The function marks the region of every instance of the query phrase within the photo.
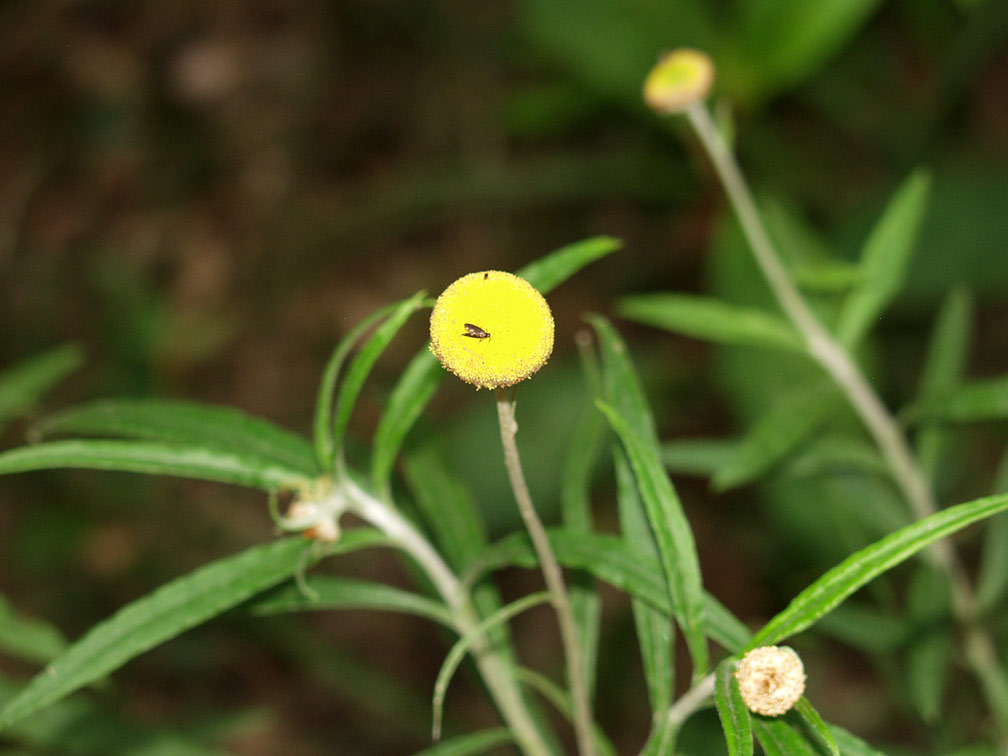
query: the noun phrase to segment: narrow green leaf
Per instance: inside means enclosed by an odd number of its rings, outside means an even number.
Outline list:
[[[413,756],[482,756],[498,746],[509,744],[513,742],[513,737],[507,728],[497,728],[454,737],[418,752]]]
[[[371,466],[371,477],[375,491],[388,493],[393,465],[407,435],[437,390],[445,373],[437,359],[429,350],[425,349],[417,353],[403,372],[393,390],[376,430],[373,443]]]
[[[825,61],[844,47],[880,4],[880,0],[834,0],[830,2],[810,4],[801,0],[774,0],[774,2],[743,3],[737,11],[739,30],[733,44],[751,69],[743,76],[751,89],[761,89],[764,97],[787,89],[815,74]]]
[[[643,501],[651,533],[648,537],[654,545],[664,571],[676,618],[681,626],[698,676],[707,668],[707,650],[699,624],[702,620],[702,591],[698,561],[691,533],[674,488],[662,465],[661,450],[652,413],[625,344],[616,330],[605,318],[592,315],[587,318],[599,338],[605,398],[616,408],[608,419],[626,449]],[[656,644],[661,634],[655,617],[646,619],[648,628],[657,631]],[[660,660],[656,657],[643,662],[656,670]],[[662,653],[652,644],[651,652]],[[657,686],[652,693],[661,696]],[[650,681],[658,685],[658,678]]]
[[[715,684],[714,699],[726,740],[729,756],[752,756],[754,749],[750,714],[743,701],[735,675],[735,661],[728,659],[718,665],[715,670]]]
[[[826,381],[817,381],[808,385],[788,391],[771,407],[759,417],[735,448],[734,453],[725,466],[717,470],[711,482],[717,491],[725,491],[753,481],[782,460],[791,452],[839,406],[839,396],[834,385]]]
[[[525,596],[503,607],[482,621],[457,641],[447,655],[438,674],[435,685],[432,705],[433,713],[432,738],[436,741],[440,736],[443,705],[448,686],[452,677],[473,644],[487,635],[488,630],[535,606],[550,601],[550,594],[544,591]]]
[[[332,469],[334,459],[333,416],[333,408],[334,396],[340,371],[357,342],[375,323],[387,317],[398,306],[394,304],[383,307],[372,313],[357,324],[338,342],[326,364],[317,394],[313,425],[313,436],[316,460],[320,469],[328,471]]]
[[[405,477],[424,521],[449,564],[458,572],[467,568],[480,558],[487,546],[487,537],[477,509],[469,493],[459,480],[449,471],[443,461],[432,447],[428,446],[408,453],[404,459]],[[488,616],[501,607],[500,594],[491,580],[480,580],[472,587],[472,599],[482,618]],[[490,631],[491,642],[503,653],[510,655],[513,647],[507,625],[500,625]]]
[[[915,708],[925,722],[936,724],[942,711],[942,700],[946,684],[954,641],[951,619],[952,608],[947,575],[927,563],[917,567],[910,584],[907,596],[907,618],[910,642],[906,650],[906,665],[909,696]]]
[[[638,599],[632,599],[631,604],[651,710],[654,715],[661,716],[671,705],[674,685],[673,628],[667,613],[658,610]],[[634,483],[634,478],[628,462],[618,448],[614,448],[618,510],[621,530],[624,539],[628,545],[657,559],[657,549]]]
[[[836,725],[830,725],[829,728],[843,756],[887,756],[882,752],[872,747],[856,736],[844,729]]]
[[[304,586],[284,584],[261,594],[246,604],[244,608],[253,615],[268,615],[301,611],[323,611],[341,609],[369,609],[404,613],[424,617],[454,630],[454,622],[451,612],[444,604],[409,591],[380,583],[333,576],[317,576],[307,580]]]
[[[849,348],[856,346],[875,323],[881,314],[902,287],[924,215],[931,183],[929,171],[917,170],[907,178],[897,190],[870,234],[861,252],[860,265],[864,274],[863,282],[846,298],[840,314],[837,329],[837,336],[840,342]]]
[[[841,473],[855,473],[867,476],[876,476],[887,478],[890,474],[890,469],[880,454],[877,447],[862,438],[846,435],[831,434],[817,437],[797,450],[786,463],[786,472],[789,476],[813,478]]]
[[[849,601],[837,607],[832,611],[818,620],[817,629],[820,633],[836,638],[846,644],[873,654],[893,654],[899,648],[905,644],[908,630],[904,617],[879,608],[859,605],[857,602]]]
[[[600,316],[589,314],[585,318],[592,326],[598,336],[603,373],[604,400],[619,413],[640,438],[647,442],[660,452],[660,447],[654,418],[637,372],[629,356],[626,344],[609,321]]]
[[[595,402],[621,440],[631,465],[657,546],[674,613],[686,640],[694,665],[694,674],[700,676],[706,672],[708,664],[707,650],[703,632],[703,595],[699,564],[692,533],[676,493],[662,465],[659,450],[653,445],[648,445],[613,408],[601,402]]]
[[[736,440],[693,438],[691,439],[676,439],[662,443],[662,458],[666,467],[671,473],[682,475],[711,476],[718,469],[726,465],[735,454]]]
[[[696,676],[706,672],[707,652],[702,631],[703,614],[702,587],[694,540],[677,495],[661,464],[658,452],[653,446],[648,446],[610,406],[597,402],[599,408],[607,418],[623,444],[637,483],[666,580],[674,612],[686,639],[694,664]]]
[[[591,532],[592,527],[591,494],[591,482],[604,431],[604,423],[597,413],[592,411],[585,415],[572,431],[561,474],[561,507],[564,526],[571,531]],[[590,695],[594,696],[601,616],[601,601],[593,578],[585,572],[571,574],[568,587],[571,608],[578,631],[583,660],[583,673]]]
[[[671,611],[669,592],[661,571],[661,565],[655,557],[640,552],[627,545],[621,537],[609,534],[570,532],[563,529],[548,529],[548,537],[559,562],[568,568],[586,570],[599,579],[645,602],[668,615]],[[713,597],[704,592],[704,632],[723,647],[734,653],[742,649],[752,636],[747,627]],[[475,575],[510,566],[533,568],[539,565],[526,533],[515,533],[487,548],[471,572]]]
[[[310,479],[300,471],[264,459],[193,446],[142,441],[102,440],[69,440],[49,442],[17,448],[0,453],[0,475],[35,470],[67,468],[84,468],[179,476],[230,483],[269,490],[296,488]]]
[[[943,303],[930,338],[917,397],[925,400],[952,391],[959,382],[966,365],[971,334],[972,314],[972,303],[969,295],[962,287],[951,290]],[[948,429],[936,426],[921,428],[916,437],[917,455],[928,478],[935,482],[940,460],[948,443]]]
[[[622,248],[623,242],[616,238],[605,236],[598,236],[564,246],[521,268],[514,273],[527,281],[542,294],[546,294],[592,262]]]
[[[412,313],[422,305],[427,292],[421,291],[412,297],[399,303],[388,317],[375,331],[351,362],[337,391],[332,434],[335,458],[340,459],[342,455],[344,435],[357,399],[366,379],[375,363]]]
[[[0,711],[0,730],[89,683],[117,669],[134,657],[231,608],[258,592],[287,578],[312,559],[312,543],[300,538],[289,538],[252,548],[212,563],[167,584],[120,610],[110,618],[98,624],[30,681],[27,687]]]
[[[774,644],[805,629],[842,602],[860,587],[930,544],[982,519],[1008,509],[1008,493],[979,499],[948,508],[903,528],[856,552],[826,573],[792,600],[788,607],[768,622],[747,644],[746,649]]]
[[[81,434],[140,438],[254,456],[297,471],[307,477],[315,477],[318,473],[311,446],[307,440],[268,421],[232,408],[206,405],[187,401],[151,399],[113,399],[99,401],[72,408],[47,417],[35,425],[33,430],[41,436],[57,434]]]
[[[618,312],[627,319],[698,339],[723,344],[764,347],[802,353],[806,351],[803,340],[796,330],[783,318],[755,308],[743,307],[707,297],[681,294],[653,294],[623,298],[618,305]]]
[[[943,302],[930,337],[918,394],[923,397],[930,396],[946,391],[958,382],[968,357],[972,320],[972,298],[966,289],[959,286],[950,292]]]
[[[486,533],[476,507],[469,492],[447,467],[436,450],[431,445],[408,452],[404,459],[405,477],[425,523],[434,534],[435,540],[450,565],[457,570],[462,570],[481,557],[487,542]]]
[[[976,583],[976,602],[978,610],[982,613],[992,611],[1003,603],[1008,592],[1008,514],[994,517],[987,523]]]
[[[840,756],[840,751],[829,727],[818,712],[803,695],[795,705],[795,709],[805,722],[809,729],[811,729],[830,752],[831,756]]]
[[[765,756],[821,756],[819,750],[810,744],[800,731],[785,718],[752,717],[752,723],[753,731],[764,752]]]
[[[13,366],[0,373],[0,429],[11,418],[30,410],[46,392],[71,372],[82,364],[84,357],[82,349],[76,344],[70,343],[58,347]]]
[[[917,423],[931,421],[971,422],[975,421],[1002,420],[1008,417],[1008,375],[997,378],[972,382],[916,401],[901,412],[901,417],[908,422]]]
[[[34,663],[45,663],[66,649],[67,643],[57,628],[45,621],[19,615],[5,598],[0,594],[0,652],[11,657]]]

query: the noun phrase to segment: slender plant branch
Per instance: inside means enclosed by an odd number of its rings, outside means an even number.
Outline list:
[[[593,726],[588,690],[583,667],[583,655],[568,595],[560,566],[548,540],[545,529],[534,508],[522,469],[515,439],[517,428],[513,407],[504,388],[496,388],[498,416],[505,462],[513,492],[521,515],[539,560],[546,585],[550,593],[558,623],[566,660],[567,674],[573,706],[573,720],[579,755],[584,756],[598,756],[592,732]]]
[[[898,423],[882,402],[849,353],[819,321],[789,276],[766,230],[749,189],[732,153],[721,136],[703,102],[695,102],[687,108],[686,115],[704,147],[720,179],[758,264],[783,311],[804,338],[810,354],[833,379],[859,416],[881,452],[893,479],[916,518],[922,519],[939,510],[933,492]],[[967,628],[969,640],[966,657],[987,696],[998,725],[1002,751],[1008,754],[1008,734],[1005,730],[1005,705],[999,705],[999,696],[993,695],[990,664],[994,646],[988,634],[976,625],[975,600],[972,587],[958,556],[947,540],[934,542],[929,550],[930,557],[947,573],[952,587],[953,606],[957,619]]]
[[[353,511],[363,519],[386,534],[422,568],[452,612],[459,635],[465,636],[479,625],[479,618],[463,585],[426,538],[394,508],[363,490],[348,478],[344,478],[347,494],[353,503]],[[552,756],[552,751],[543,738],[522,696],[510,665],[495,652],[483,636],[473,642],[472,652],[479,670],[501,714],[511,730],[516,742],[526,756]]]

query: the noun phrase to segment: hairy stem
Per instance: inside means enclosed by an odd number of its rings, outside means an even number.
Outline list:
[[[875,392],[849,352],[833,337],[817,318],[791,279],[765,228],[750,191],[732,153],[720,135],[704,103],[698,102],[687,108],[686,114],[708,155],[736,214],[756,260],[781,308],[804,339],[810,354],[831,377],[845,395],[879,448],[893,479],[915,517],[922,519],[939,510],[934,495],[902,429]],[[993,647],[988,635],[976,625],[974,593],[962,564],[947,539],[933,543],[927,552],[930,558],[947,573],[952,589],[954,610],[957,617],[968,630],[972,641],[967,658],[984,691],[991,692],[991,670],[983,667],[984,650]],[[1004,716],[996,716],[999,726],[1002,749],[1008,742]],[[1004,715],[1004,707],[988,696],[990,706],[996,715]]]
[[[360,517],[392,538],[401,549],[410,555],[426,574],[452,612],[458,633],[463,636],[472,631],[480,621],[464,587],[427,539],[392,507],[368,493],[348,479],[344,479],[348,495],[354,504],[353,509]],[[479,670],[503,718],[511,730],[517,744],[526,756],[551,756],[551,752],[523,699],[513,672],[508,663],[495,652],[483,636],[473,643],[472,652]]]
[[[496,392],[498,415],[506,468],[519,510],[539,560],[544,579],[556,614],[565,655],[568,681],[573,705],[573,720],[579,755],[584,756],[598,756],[594,739],[591,710],[583,666],[583,655],[568,595],[560,566],[548,540],[545,529],[534,508],[522,469],[515,439],[517,428],[513,406],[503,388],[498,388]]]

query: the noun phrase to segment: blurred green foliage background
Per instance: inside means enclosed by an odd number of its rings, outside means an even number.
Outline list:
[[[489,268],[511,270],[562,244],[597,233],[621,237],[627,246],[553,294],[558,346],[548,369],[519,392],[520,440],[540,507],[555,507],[555,474],[569,428],[587,409],[573,341],[585,310],[608,311],[617,296],[644,291],[710,291],[739,300],[758,300],[763,287],[751,266],[740,263],[720,192],[683,125],[648,114],[640,101],[640,83],[661,50],[685,44],[709,51],[718,66],[714,111],[734,129],[741,161],[759,195],[817,245],[850,259],[894,186],[920,164],[934,171],[933,195],[908,286],[865,355],[881,393],[897,404],[914,390],[924,341],[938,303],[953,283],[966,285],[979,297],[972,376],[1008,371],[1008,4],[998,0],[719,0],[522,0],[477,4],[452,0],[307,2],[6,0],[0,14],[0,369],[67,341],[81,345],[86,361],[34,414],[83,399],[117,395],[179,397],[233,405],[307,434],[318,375],[335,340],[371,310],[423,287],[435,294],[462,273]],[[444,647],[440,633],[415,619],[356,614],[253,622],[242,618],[214,623],[130,664],[100,696],[131,720],[159,727],[226,728],[229,749],[246,754],[402,753],[423,746],[430,690]],[[263,501],[250,493],[213,485],[74,471],[0,480],[0,590],[21,612],[51,620],[71,638],[134,597],[212,557],[273,537]],[[765,618],[837,558],[806,507],[747,489],[718,497],[698,480],[681,482],[709,589],[742,617]],[[753,368],[689,341],[624,323],[666,437],[731,436],[767,397]],[[515,524],[487,396],[447,381],[423,429],[467,480],[499,534]],[[928,742],[862,655],[823,642],[809,650],[824,672],[809,684],[824,715],[867,738],[913,746]],[[604,635],[599,719],[626,753],[638,747],[648,724],[625,599],[612,596]],[[988,490],[1004,428],[982,428],[942,485],[953,500]],[[365,440],[393,378],[426,337],[419,317],[380,362],[354,429]],[[517,622],[533,664],[556,669],[551,619],[545,609]],[[381,554],[355,558],[341,570],[401,580],[398,566]],[[477,695],[447,701],[457,721],[488,724],[494,717]],[[5,448],[22,442],[32,417],[11,424],[0,439]],[[602,528],[614,526],[609,490],[600,486],[597,515]],[[511,591],[530,590],[535,576],[515,574]]]

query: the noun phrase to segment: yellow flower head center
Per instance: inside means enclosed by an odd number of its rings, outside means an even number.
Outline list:
[[[431,348],[444,367],[466,382],[482,387],[510,386],[529,377],[543,366],[553,350],[554,324],[550,308],[541,294],[522,278],[503,271],[484,271],[467,275],[455,281],[440,295],[433,309],[430,322]]]

